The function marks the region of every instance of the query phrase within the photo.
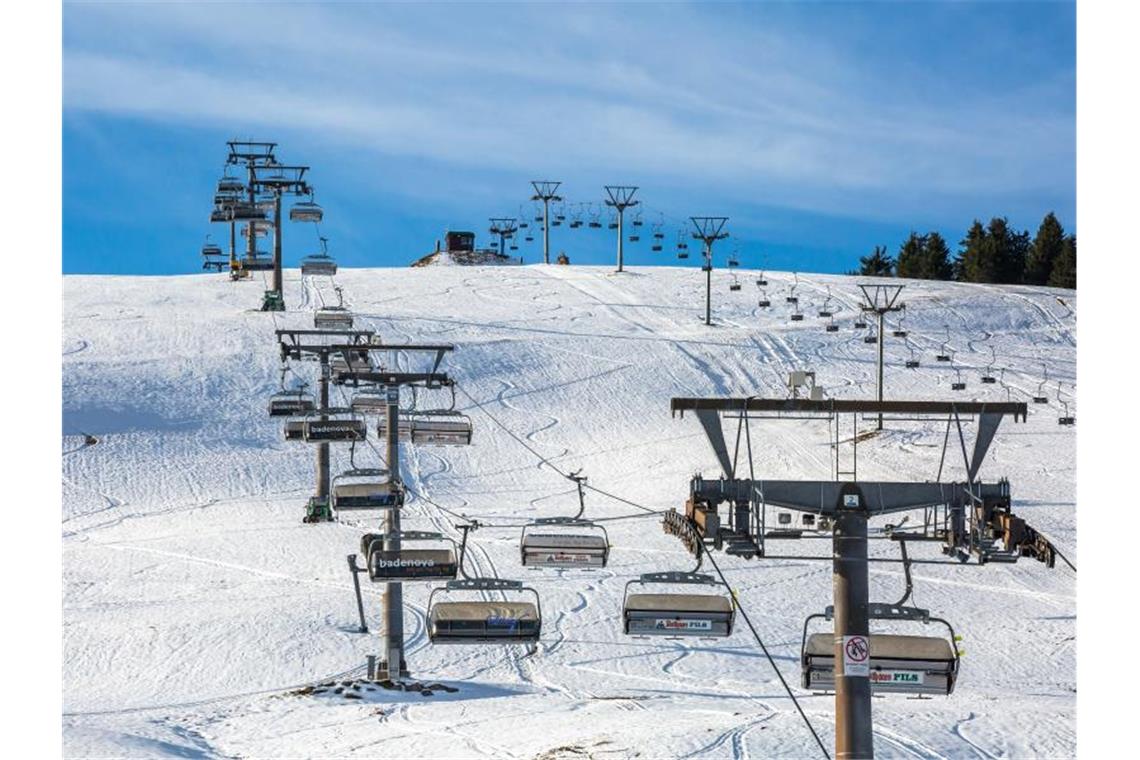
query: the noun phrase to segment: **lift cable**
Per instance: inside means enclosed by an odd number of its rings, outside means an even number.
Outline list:
[[[831,756],[801,705],[779,669],[765,644],[734,591],[733,598],[737,607],[772,668],[775,672],[781,683],[819,747],[825,758],[831,760]],[[728,588],[732,588],[711,552],[702,552],[707,556],[722,582]]]
[[[571,480],[570,474],[566,472],[553,463],[549,458],[545,457],[491,413],[482,403],[476,399],[456,382],[455,387],[493,422],[538,459],[564,478]],[[654,510],[584,482],[581,487],[638,509],[650,514],[663,514],[665,510]],[[593,520],[597,522],[602,520]]]

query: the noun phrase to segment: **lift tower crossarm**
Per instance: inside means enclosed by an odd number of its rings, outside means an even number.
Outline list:
[[[743,411],[834,414],[839,413],[892,413],[935,417],[951,415],[968,416],[990,414],[1015,417],[1015,421],[1026,421],[1028,405],[1022,402],[892,401],[827,399],[815,400],[801,398],[791,399],[769,399],[757,397],[740,398],[722,397],[718,398],[674,397],[670,403],[672,413],[705,410],[723,412],[739,412]]]

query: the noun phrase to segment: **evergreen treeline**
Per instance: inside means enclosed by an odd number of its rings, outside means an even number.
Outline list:
[[[1019,283],[1069,288],[1076,288],[1076,235],[1067,234],[1054,213],[1050,212],[1044,218],[1032,239],[1027,231],[1018,231],[1012,228],[1005,217],[994,217],[986,226],[976,219],[961,241],[953,259],[948,244],[938,232],[921,235],[913,231],[899,248],[897,257],[890,257],[885,246],[876,246],[871,254],[860,258],[860,267],[854,274],[869,276],[895,276],[908,278],[990,283]]]

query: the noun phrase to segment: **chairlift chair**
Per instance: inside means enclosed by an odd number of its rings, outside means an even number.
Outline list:
[[[909,369],[915,369],[920,366],[920,362],[916,355],[913,347],[908,344],[908,349],[910,352],[910,357],[905,362],[905,367]]]
[[[399,440],[419,445],[469,445],[472,440],[473,427],[469,416],[454,410],[423,410],[421,411],[407,411],[399,413],[397,435]],[[383,441],[387,436],[387,415],[380,415],[377,425],[377,434]]]
[[[623,633],[634,636],[704,637],[724,638],[731,635],[735,618],[735,602],[730,594],[677,593],[629,593],[632,585],[672,585],[721,586],[712,575],[689,572],[661,572],[644,574],[626,584],[623,600]]]
[[[791,321],[796,322],[803,321],[804,317],[803,313],[798,310],[798,307],[790,316]]]
[[[525,567],[540,568],[604,568],[608,561],[610,544],[605,528],[587,519],[568,517],[538,518],[523,528],[520,543],[521,564]]]
[[[761,272],[761,275],[757,278],[756,283],[758,287],[768,287],[768,281],[765,276],[763,272]]]
[[[940,352],[936,356],[936,361],[945,363],[951,361],[952,357],[947,348],[945,341],[940,348]]]
[[[1070,415],[1068,402],[1063,399],[1061,395],[1061,386],[1058,382],[1057,399],[1062,406],[1064,411],[1058,419],[1058,425],[1071,426],[1075,425],[1075,416]]]
[[[367,430],[365,420],[351,413],[351,410],[335,409],[327,409],[323,410],[318,408],[302,421],[301,433],[303,441],[311,443],[346,442],[351,443],[366,440]],[[318,414],[324,414],[328,419],[321,419]]]
[[[633,234],[629,236],[629,242],[639,242],[640,240],[640,236],[636,234]]]
[[[217,184],[217,192],[220,194],[232,194],[243,193],[246,189],[244,182],[237,178],[228,176],[221,177]]]
[[[997,384],[997,377],[994,376],[992,370],[993,365],[996,361],[996,352],[993,346],[990,346],[991,356],[991,362],[986,367],[981,376],[981,382],[984,384]]]
[[[869,334],[863,337],[863,342],[866,344],[878,344],[878,336],[874,334]]]
[[[274,260],[267,253],[259,252],[252,256],[245,256],[239,260],[241,268],[249,272],[260,271],[274,271]]]
[[[210,241],[208,234],[206,240],[201,249],[201,253],[203,257],[219,257],[224,255],[223,251],[217,244]]]
[[[678,252],[677,258],[681,260],[685,260],[689,258],[689,253],[683,250]]]
[[[1044,375],[1043,379],[1039,384],[1036,393],[1033,397],[1033,402],[1036,404],[1048,404],[1048,398],[1045,394],[1045,386],[1048,381],[1048,365],[1043,363],[1043,369]],[[1059,385],[1058,387],[1058,394],[1059,392]]]
[[[663,246],[660,244],[655,243],[651,245],[651,251],[654,252],[660,252],[663,250]]]
[[[358,353],[350,353],[347,357],[342,354],[336,354],[330,357],[329,362],[330,372],[334,377],[341,374],[353,372],[369,372],[375,368],[371,357],[365,352]]]
[[[268,212],[256,205],[251,205],[248,203],[241,203],[229,207],[229,217],[224,221],[247,222],[266,221],[268,218]]]
[[[402,506],[404,501],[404,489],[398,481],[393,481],[388,470],[375,468],[352,468],[334,476],[331,487],[331,506],[334,512],[353,511],[387,510],[396,509]]]
[[[338,269],[336,261],[325,251],[304,257],[301,261],[301,274],[304,276],[314,275],[315,276],[333,276],[337,273]]]
[[[209,221],[212,223],[223,223],[232,221],[231,210],[228,208],[214,208],[211,212]]]
[[[314,313],[314,326],[319,329],[351,329],[353,325],[353,315],[348,309],[342,306],[327,306],[319,309]]]
[[[835,322],[833,317],[831,317],[828,323],[825,327],[825,331],[831,333],[836,333],[839,329],[839,325]]]
[[[758,301],[758,307],[766,309],[770,307],[771,303],[765,292],[762,292],[760,297]]]
[[[866,329],[868,325],[864,318],[860,316],[856,318],[853,324],[854,329],[860,330],[862,329]]]
[[[315,401],[312,395],[306,392],[301,388],[291,390],[285,390],[274,394],[269,398],[267,410],[270,417],[294,417],[306,415],[314,411],[316,407]]]
[[[938,623],[948,631],[948,637],[869,633],[869,652],[862,653],[868,659],[869,679],[872,693],[900,693],[918,696],[952,694],[956,682],[961,656],[957,646],[960,639],[949,622],[941,618],[931,616],[929,610],[905,605],[913,589],[905,542],[900,541],[906,585],[904,596],[896,603],[867,603],[866,613],[868,620],[884,620],[899,623]],[[835,690],[835,651],[837,638],[833,632],[808,633],[811,620],[818,619],[834,620],[834,607],[829,605],[822,614],[809,615],[805,620],[801,642],[801,684],[805,689]]]
[[[437,532],[402,531],[397,534],[402,545],[399,550],[384,550],[385,541],[393,534],[365,534],[361,540],[361,552],[365,556],[370,580],[374,582],[399,581],[427,581],[452,580],[457,577],[459,568],[458,549],[454,541]],[[410,548],[403,546],[404,542],[431,542],[438,545],[431,548],[414,547]]]
[[[833,313],[829,306],[832,299],[830,291],[830,287],[828,287],[826,297],[823,305],[819,310],[817,315],[821,318],[833,318]]]
[[[951,390],[956,391],[961,391],[966,389],[966,384],[962,377],[960,368],[955,368],[957,380],[951,383]]]
[[[428,600],[427,624],[429,641],[433,644],[533,644],[539,641],[542,621],[540,599],[537,591],[517,581],[495,578],[463,578],[448,581],[445,586],[433,589]],[[470,592],[481,592],[494,591],[533,595],[534,601],[493,601],[481,600],[459,601],[437,601],[437,595]]]
[[[733,279],[729,286],[729,291],[741,291],[741,284],[738,279],[734,273]]]

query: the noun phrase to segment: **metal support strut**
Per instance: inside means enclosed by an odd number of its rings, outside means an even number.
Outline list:
[[[842,486],[839,502],[836,506],[833,540],[833,587],[836,689],[835,694],[836,736],[836,756],[839,760],[873,758],[873,739],[871,715],[871,689],[869,673],[870,646],[868,608],[868,548],[867,515],[860,489],[853,482]]]

